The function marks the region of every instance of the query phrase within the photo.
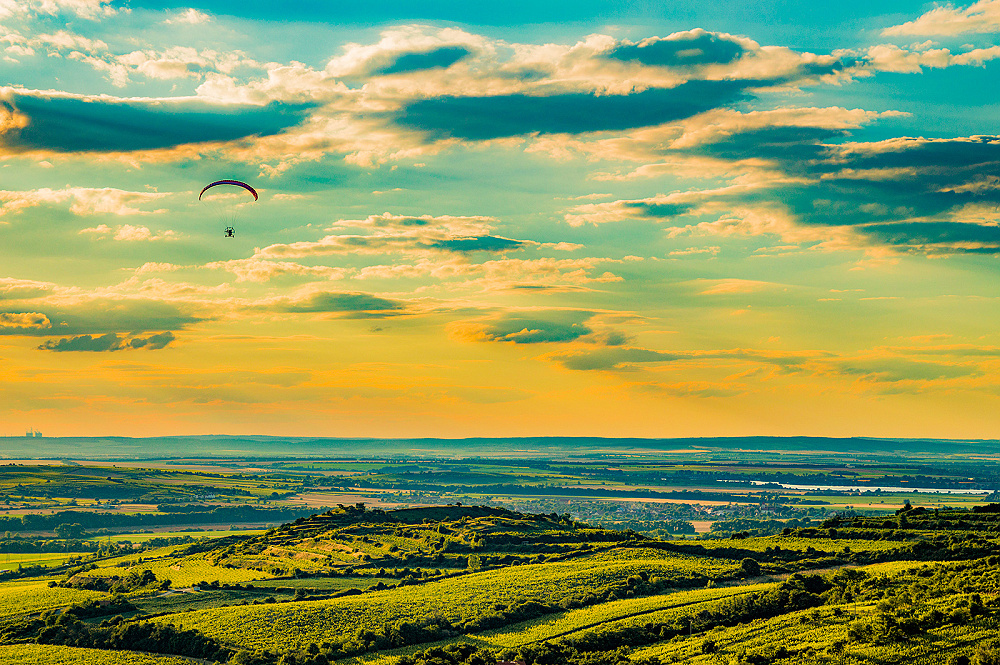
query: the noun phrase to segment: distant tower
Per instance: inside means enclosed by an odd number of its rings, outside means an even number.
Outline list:
[[[42,438],[42,433],[33,429],[34,428],[29,428],[25,435],[26,437],[33,438]]]

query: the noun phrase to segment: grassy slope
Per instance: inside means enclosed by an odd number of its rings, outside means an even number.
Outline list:
[[[7,665],[191,665],[194,661],[185,658],[128,652],[111,651],[53,645],[22,644],[24,645],[0,645],[0,663]]]
[[[277,633],[290,646],[321,642],[360,629],[377,630],[387,623],[439,615],[454,623],[475,618],[497,606],[528,601],[545,602],[559,599],[569,591],[580,593],[603,593],[629,576],[644,573],[650,576],[685,578],[688,574],[710,570],[735,570],[737,563],[678,556],[665,558],[658,552],[654,558],[640,558],[645,551],[629,550],[614,558],[606,554],[563,562],[519,566],[484,572],[407,587],[330,600],[235,607],[195,612],[175,620],[188,629],[194,628],[229,645],[268,649]]]

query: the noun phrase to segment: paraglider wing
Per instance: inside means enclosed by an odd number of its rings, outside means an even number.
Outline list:
[[[220,180],[211,183],[204,188],[199,195],[199,201],[206,191],[213,187],[220,185],[231,185],[241,187],[247,190],[251,194],[256,202],[258,199],[258,195],[255,189],[248,184],[237,180]]]

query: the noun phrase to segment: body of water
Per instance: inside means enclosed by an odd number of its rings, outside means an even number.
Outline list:
[[[749,481],[752,485],[759,486],[776,485],[784,489],[807,491],[861,492],[866,493],[880,491],[884,493],[911,493],[954,494],[966,495],[981,494],[985,495],[998,491],[994,489],[955,489],[889,486],[853,485],[806,485],[757,481]],[[720,481],[738,483],[747,481],[731,480]]]

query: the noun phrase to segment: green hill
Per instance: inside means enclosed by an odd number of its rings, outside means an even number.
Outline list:
[[[1000,506],[940,511],[906,507],[887,517],[844,515],[818,527],[788,528],[779,536],[751,537],[735,533],[729,539],[664,541],[631,532],[597,529],[556,514],[526,514],[498,508],[455,505],[384,511],[356,505],[302,518],[262,534],[236,535],[131,554],[94,554],[76,565],[0,582],[0,658],[4,662],[177,662],[176,657],[245,664],[320,665],[334,661],[362,665],[490,665],[500,660],[523,660],[526,665],[594,665],[671,663],[944,663],[984,665],[997,662],[993,643],[1000,625]]]

